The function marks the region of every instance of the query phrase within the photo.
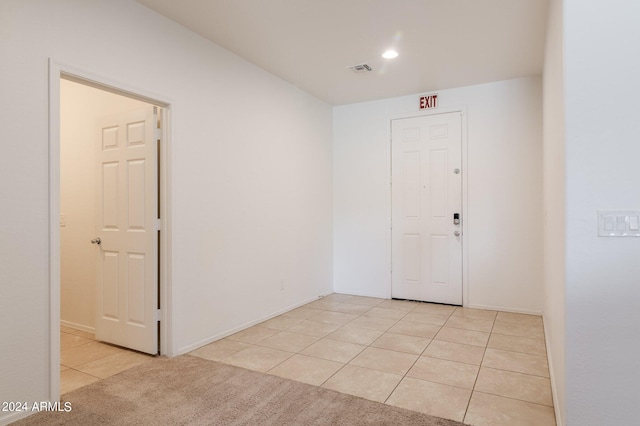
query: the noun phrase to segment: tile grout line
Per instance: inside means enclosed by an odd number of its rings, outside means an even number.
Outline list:
[[[430,341],[427,345],[417,357],[416,359],[402,376],[398,382],[393,388],[383,402],[383,403],[387,405],[391,405],[392,404],[388,404],[388,399],[389,400],[400,384],[405,378],[409,372],[420,358],[429,345],[433,342],[433,338],[432,337]],[[415,311],[415,306],[413,309],[408,312],[407,313],[403,318],[407,316],[409,313]]]
[[[346,367],[349,363],[370,346],[370,344],[367,345],[361,345],[366,347],[361,350],[358,354],[354,355],[349,361],[345,363],[318,386],[322,387],[330,380]],[[369,307],[371,308],[366,311],[361,313],[355,318],[334,331],[337,331],[361,317],[366,313],[373,309],[373,307]],[[323,338],[327,338],[328,335]],[[348,343],[353,343],[351,342],[345,342]],[[378,305],[382,303],[381,301]],[[379,331],[378,329],[374,331]],[[378,339],[376,338],[374,341]]]
[[[418,356],[411,366],[394,387],[384,401],[384,404],[389,405],[388,401],[394,393],[400,384],[407,376],[410,371],[415,365],[422,356],[427,349],[432,343],[437,335],[444,325],[439,326],[438,332],[436,332],[427,345]],[[447,317],[446,323],[451,316],[455,310],[455,308]]]
[[[284,331],[305,336],[318,338],[316,341],[304,347],[300,350],[296,352],[291,353],[291,352],[282,350],[284,352],[288,352],[292,355],[265,371],[266,374],[273,370],[287,361],[296,355],[302,355],[301,352],[314,344],[319,342],[324,339],[330,334],[338,330],[350,322],[358,318],[359,316],[344,324],[334,324],[339,326],[339,327],[326,335],[322,337],[316,336],[312,336],[307,334],[290,331],[290,327],[291,328],[298,324],[293,324],[289,326],[282,330],[278,330],[277,334]],[[344,367],[346,364],[345,362],[341,367],[328,378],[319,385],[319,388]],[[251,346],[257,346],[264,347],[270,349],[275,349],[267,346],[260,345],[259,343],[264,340],[268,339],[268,337],[255,343],[251,343]],[[318,314],[325,312],[336,312],[325,309],[323,310],[319,310]],[[317,321],[306,318],[302,321],[306,320],[318,322],[323,323],[322,321]],[[229,358],[235,354],[235,353],[223,358],[225,359]],[[320,359],[324,359],[317,357],[313,358]],[[277,351],[282,349],[276,349]],[[307,354],[302,356],[308,356]]]
[[[478,372],[475,379],[472,387],[470,396],[466,406],[464,415],[463,416],[463,423],[467,416],[471,400],[472,400],[473,396],[476,391],[476,387],[484,359],[491,336],[495,323],[497,316],[497,312],[494,318],[490,332],[484,349],[482,358],[478,367]]]
[[[101,381],[105,379],[82,370],[80,368],[90,363],[97,361],[104,360],[107,358],[118,355],[122,353],[135,352],[127,348],[123,348],[97,341],[95,337],[91,338],[85,336],[67,332],[61,330],[61,334],[65,334],[78,337],[90,341],[80,345],[76,345],[69,348],[60,348],[60,351],[74,351],[83,350],[82,348],[92,343],[105,344],[118,350],[112,353],[106,354],[74,366],[66,365],[61,362],[61,366],[66,367],[66,370],[60,372],[61,378],[65,371],[67,371],[71,370],[81,374]],[[89,384],[86,384],[79,387],[66,391],[65,394],[81,388]]]
[[[519,372],[521,371],[509,370],[500,368],[492,367],[481,366],[481,367],[498,371],[503,371],[503,372],[520,374],[525,375],[530,377],[534,377],[546,379],[550,379],[550,377],[529,373]]]
[[[528,404],[532,404],[537,406],[551,408],[553,409],[553,405],[547,405],[529,401],[512,397],[507,396],[488,392],[484,391],[474,391],[482,394],[487,395],[494,396],[507,399],[514,401],[523,402]]]
[[[379,339],[379,337],[383,335],[403,318],[411,311],[408,311],[404,316],[399,319],[392,325],[385,330],[371,330],[374,331],[380,331],[383,333],[376,338],[370,343],[366,345],[360,345],[365,346],[358,354],[354,355],[350,360],[345,363],[336,371],[332,374],[324,381],[321,383],[320,387],[324,386],[327,382],[341,371],[348,365],[353,365],[349,363],[367,349],[373,347],[370,345]],[[362,317],[367,313],[384,302],[384,300],[375,306],[364,312],[358,315],[358,316],[334,331],[334,332],[358,319],[358,318]],[[365,368],[374,371],[380,372],[380,370],[375,370],[364,367],[354,365],[354,367]],[[328,335],[320,339],[321,340],[328,338]],[[344,342],[347,343],[354,343],[352,342]],[[361,328],[360,326],[355,328]],[[375,349],[380,349],[379,347]]]
[[[103,379],[99,377],[89,373],[87,373],[83,371],[76,369],[78,368],[72,367],[68,367],[69,370],[72,370],[80,373],[86,375],[96,378],[100,380],[104,380]]]

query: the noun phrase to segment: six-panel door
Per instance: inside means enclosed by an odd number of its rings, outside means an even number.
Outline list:
[[[96,236],[101,240],[96,249],[97,266],[96,297],[96,339],[152,354],[158,353],[156,309],[157,303],[158,236],[155,227],[157,216],[157,146],[155,127],[156,120],[153,106],[144,109],[115,115],[98,120],[96,142]]]
[[[462,199],[461,114],[457,112],[392,120],[392,297],[396,298],[462,305]],[[460,224],[453,224],[456,212],[460,220]]]

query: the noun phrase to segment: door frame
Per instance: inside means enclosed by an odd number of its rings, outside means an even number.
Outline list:
[[[161,131],[159,185],[160,203],[160,216],[162,220],[162,228],[160,234],[160,247],[159,294],[161,303],[160,350],[161,355],[174,356],[171,315],[172,302],[171,297],[172,272],[171,261],[172,243],[171,214],[171,189],[172,185],[171,170],[171,120],[172,102],[170,98],[119,82],[113,81],[96,73],[88,72],[59,62],[49,57],[48,94],[49,196],[48,204],[49,214],[49,295],[49,354],[50,368],[49,393],[51,401],[58,401],[60,397],[60,231],[59,223],[60,219],[60,82],[61,78],[149,103],[162,108],[162,127]]]
[[[461,240],[462,244],[462,306],[468,306],[469,302],[469,288],[470,286],[468,264],[468,240],[469,224],[468,219],[469,215],[468,182],[468,151],[467,128],[467,105],[455,107],[439,107],[435,110],[420,111],[389,115],[387,121],[387,151],[388,153],[386,174],[388,183],[386,198],[388,203],[387,214],[387,222],[389,226],[387,236],[387,253],[389,276],[389,281],[387,297],[390,299],[392,295],[392,227],[392,211],[393,207],[392,200],[392,121],[396,120],[428,116],[432,116],[458,112],[461,113],[461,141],[462,145],[461,149],[462,161],[462,201],[463,223]]]

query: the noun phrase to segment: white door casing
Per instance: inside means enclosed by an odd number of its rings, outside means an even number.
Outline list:
[[[96,236],[101,241],[95,246],[97,263],[96,292],[96,318],[95,327],[96,339],[152,354],[158,353],[158,325],[156,314],[158,295],[158,233],[156,227],[158,215],[158,171],[156,129],[157,117],[157,108],[150,106],[143,109],[118,114],[100,119],[97,123],[96,148]]]
[[[458,305],[462,305],[462,225],[464,218],[462,210],[462,121],[460,112],[454,112],[391,120],[392,148],[391,176],[392,180],[392,297],[397,298]],[[459,215],[459,224],[454,224],[454,213]]]

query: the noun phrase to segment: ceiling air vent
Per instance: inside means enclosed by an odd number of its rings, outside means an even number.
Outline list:
[[[362,63],[364,64],[358,64],[347,67],[353,71],[353,72],[358,73],[363,73],[372,71],[372,67],[367,64]]]

